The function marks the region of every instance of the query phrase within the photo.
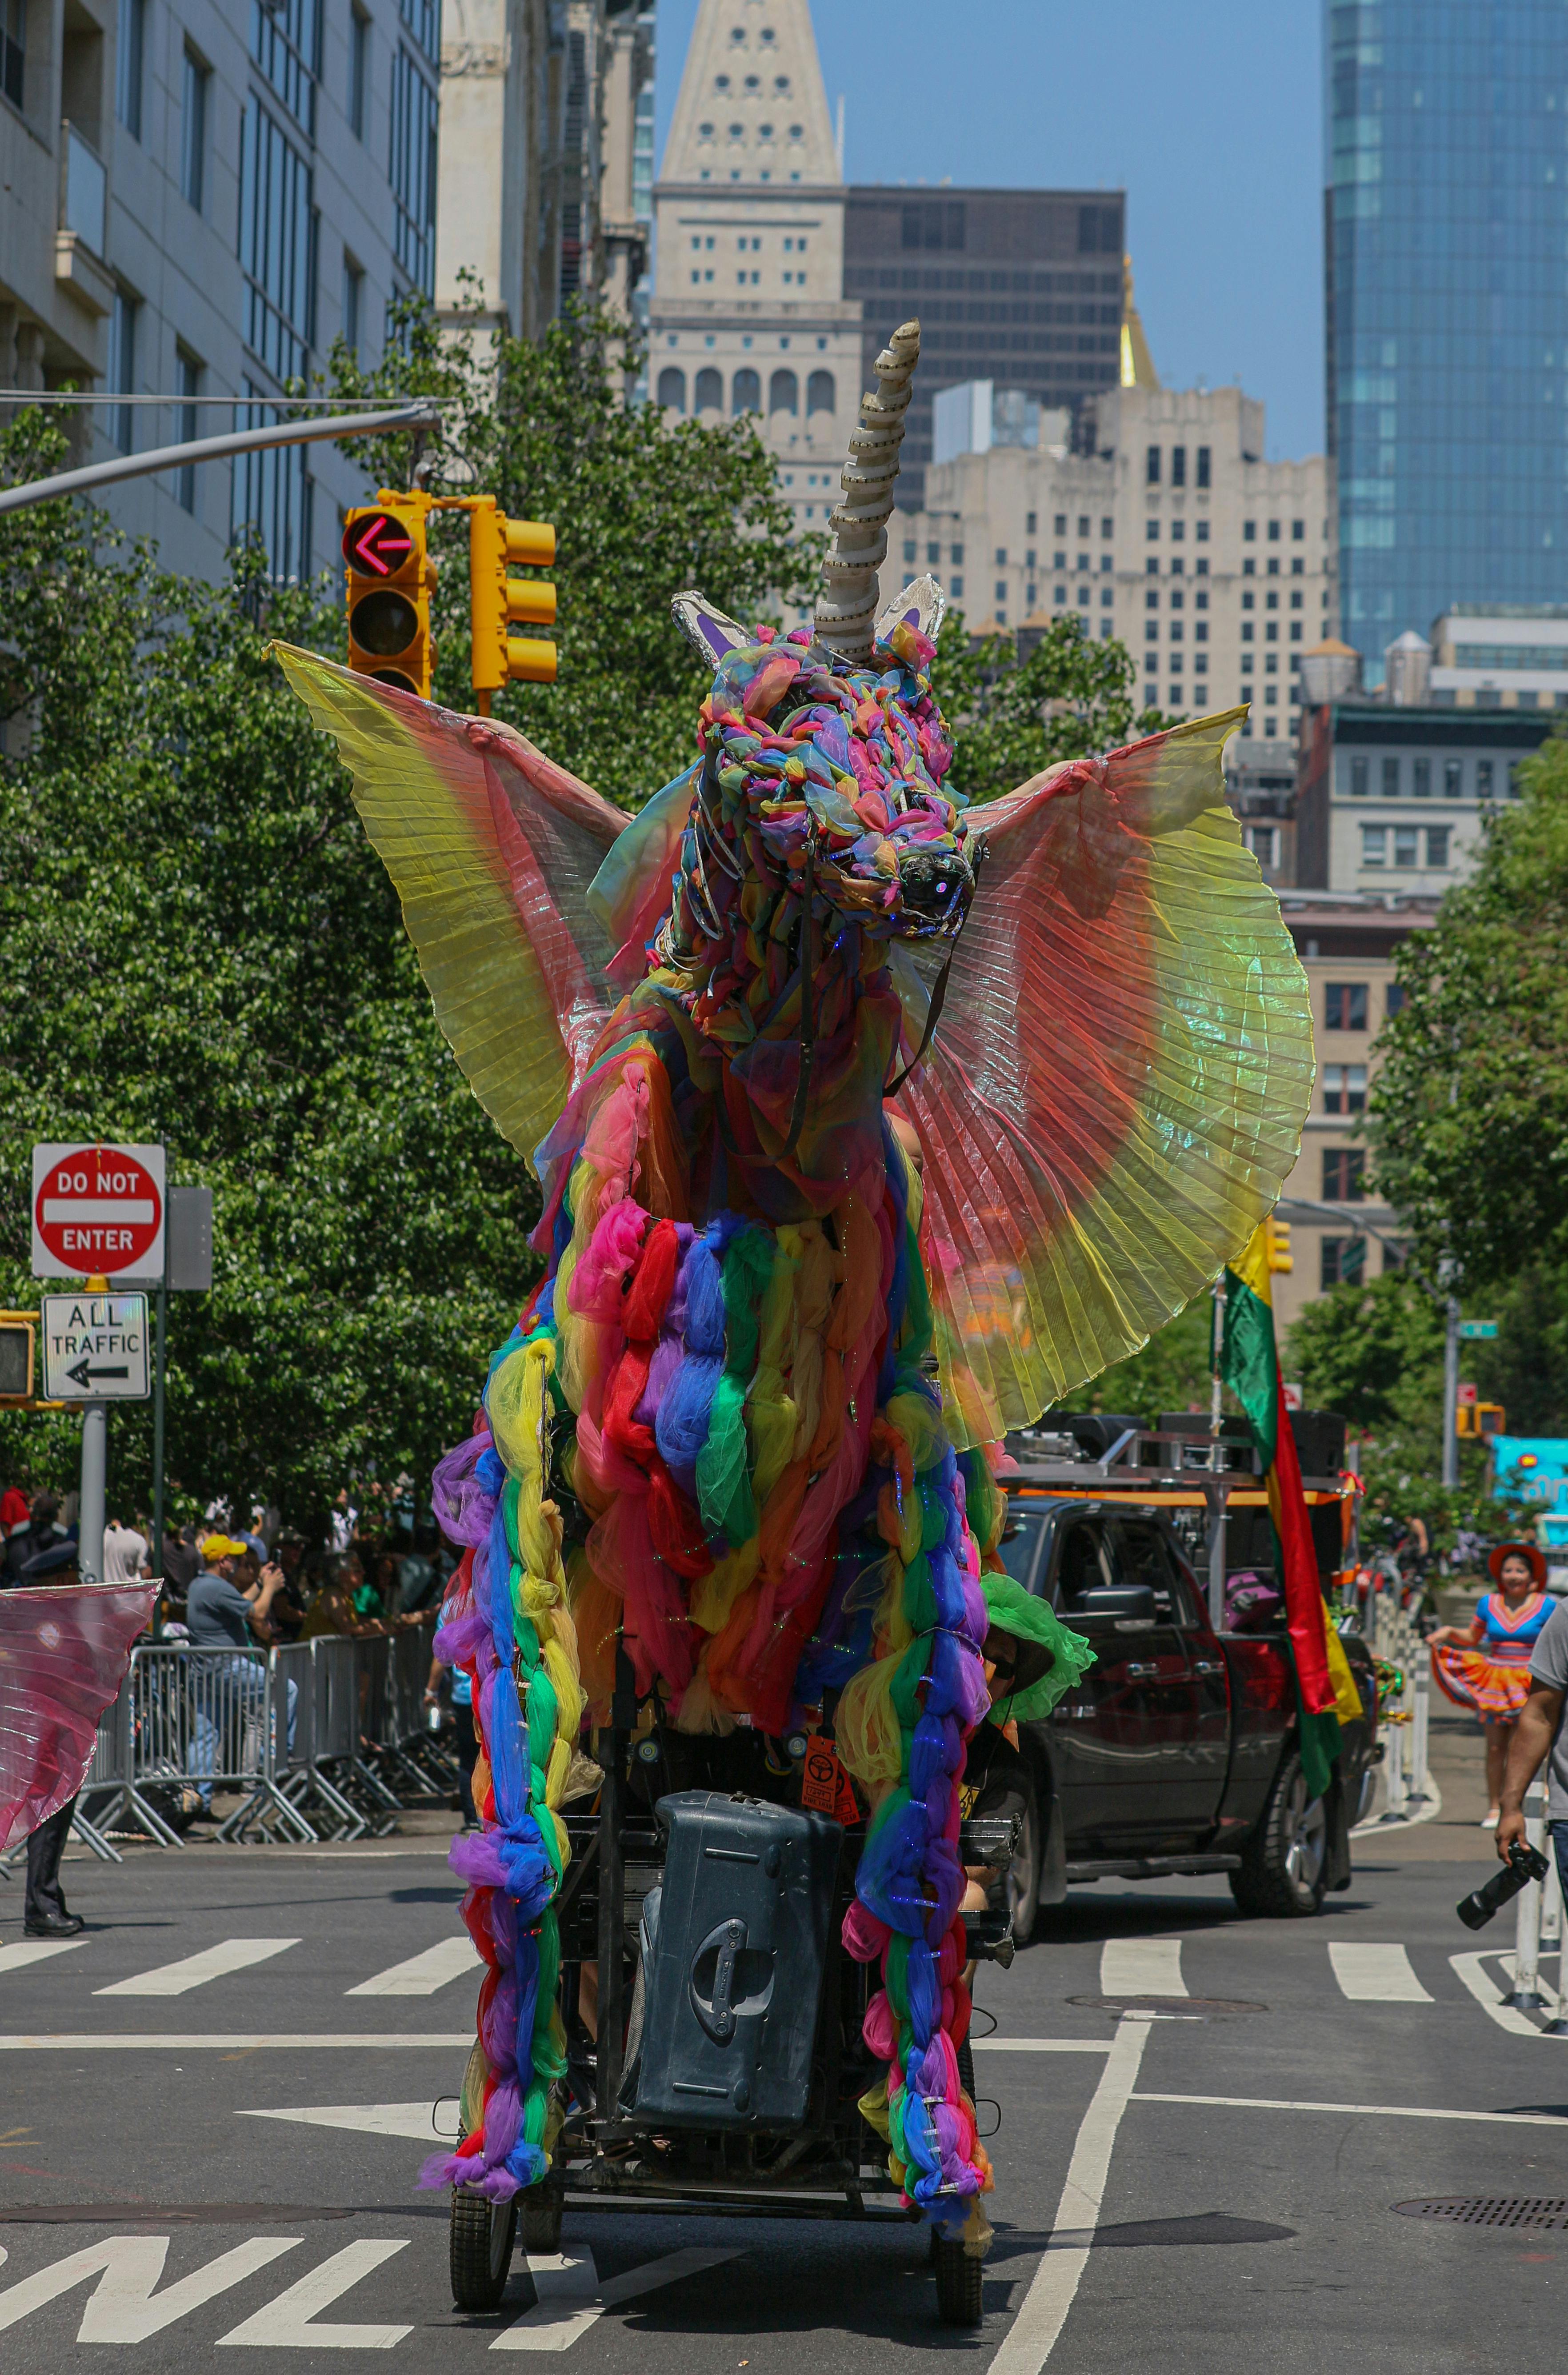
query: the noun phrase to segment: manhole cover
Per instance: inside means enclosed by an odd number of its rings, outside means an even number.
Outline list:
[[[1152,1995],[1129,1995],[1116,1999],[1099,1995],[1074,1995],[1066,2000],[1078,2006],[1118,2012],[1147,2012],[1200,2018],[1215,2015],[1262,2013],[1269,2009],[1266,2004],[1247,2001]]]
[[[1568,2196],[1538,2198],[1451,2197],[1409,2200],[1391,2205],[1398,2215],[1474,2226],[1499,2227],[1568,2228]]]

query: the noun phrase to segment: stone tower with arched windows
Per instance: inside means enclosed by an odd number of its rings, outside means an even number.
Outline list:
[[[656,191],[657,272],[650,318],[650,395],[670,410],[710,419],[756,412],[780,465],[781,490],[803,528],[826,526],[861,391],[861,306],[843,297],[843,167],[829,112],[808,0],[701,0]]]

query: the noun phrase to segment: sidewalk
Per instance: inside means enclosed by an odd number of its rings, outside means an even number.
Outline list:
[[[1386,1831],[1362,1834],[1354,1843],[1357,1860],[1396,1862],[1439,1861],[1478,1864],[1491,1853],[1491,1837],[1479,1827],[1487,1810],[1483,1734],[1478,1721],[1453,1709],[1439,1713],[1435,1706],[1430,1718],[1429,1766],[1442,1797],[1442,1811],[1433,1820],[1412,1826],[1390,1826]],[[1372,1811],[1374,1815],[1383,1809],[1381,1769],[1378,1795]]]

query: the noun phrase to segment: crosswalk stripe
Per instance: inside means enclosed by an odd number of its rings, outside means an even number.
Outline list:
[[[483,1967],[482,1960],[466,1932],[460,1936],[445,1939],[419,1954],[394,1965],[345,1991],[348,1996],[429,1996],[463,1976],[478,1972]]]
[[[84,1936],[62,1941],[24,1939],[0,1947],[0,1974],[23,1968],[88,1944]]]
[[[529,2254],[527,2263],[538,2300],[490,2344],[491,2352],[536,2351],[560,2352],[569,2348],[607,2310],[740,2256],[737,2251],[689,2247],[601,2284],[591,2251],[570,2254]]]
[[[237,2116],[308,2124],[342,2131],[423,2141],[456,2141],[457,2105],[449,2097],[440,2105],[442,2116],[438,2121],[436,2099],[427,2097],[412,2102],[242,2109]]]
[[[1403,1944],[1338,1942],[1329,1943],[1328,1955],[1335,1978],[1342,1994],[1350,2001],[1405,2003],[1429,2003],[1433,2000],[1419,1980]]]
[[[1101,1994],[1114,1999],[1141,1995],[1186,1996],[1189,1992],[1181,1972],[1182,1940],[1178,1937],[1107,1939],[1102,1945],[1101,1962]]]
[[[297,1938],[231,1938],[180,1960],[151,1969],[93,1991],[98,1996],[173,1997],[270,1959],[300,1943]]]

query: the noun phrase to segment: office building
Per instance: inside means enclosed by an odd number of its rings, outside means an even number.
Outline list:
[[[597,301],[630,316],[650,242],[651,218],[633,189],[638,137],[651,147],[654,18],[649,0],[443,0],[437,302],[445,318],[474,319],[473,284],[483,290],[483,319],[516,337],[536,340],[568,301]]]
[[[1430,681],[1434,704],[1529,710],[1568,708],[1568,605],[1489,605],[1453,603],[1431,629]]]
[[[1141,382],[1133,364],[1133,383],[1085,398],[1073,412],[1037,407],[1026,392],[948,392],[937,397],[945,447],[966,435],[983,450],[959,451],[926,469],[925,508],[895,512],[882,583],[890,597],[915,569],[932,568],[975,631],[1037,632],[1056,616],[1077,613],[1088,636],[1123,641],[1140,665],[1135,693],[1144,703],[1183,715],[1250,703],[1250,742],[1288,743],[1299,712],[1298,663],[1337,623],[1337,556],[1324,457],[1270,464],[1264,457],[1264,408],[1234,387],[1181,392]]]
[[[1471,869],[1486,814],[1517,796],[1518,763],[1538,750],[1553,725],[1547,714],[1373,700],[1359,695],[1328,702],[1307,715],[1302,727],[1295,808],[1295,883],[1300,889],[1376,895],[1384,891],[1435,898]]]
[[[1317,1056],[1317,1072],[1299,1155],[1279,1203],[1279,1216],[1291,1224],[1293,1269],[1272,1281],[1274,1306],[1281,1334],[1307,1304],[1336,1284],[1369,1280],[1401,1267],[1405,1251],[1397,1215],[1376,1196],[1369,1183],[1371,1153],[1361,1132],[1370,1088],[1378,1066],[1377,1037],[1399,1003],[1394,968],[1399,944],[1413,930],[1430,927],[1437,911],[1432,898],[1393,888],[1374,894],[1333,894],[1303,890],[1281,892],[1281,911],[1308,978]]]
[[[844,185],[806,0],[701,0],[656,190],[657,266],[650,313],[650,378],[654,400],[668,411],[709,420],[754,413],[780,466],[780,488],[802,527],[826,528],[861,391],[861,307],[843,294]]]
[[[938,389],[985,379],[1076,419],[1082,399],[1116,385],[1123,375],[1125,196],[1123,193],[956,188],[856,187],[848,191],[844,217],[844,293],[863,307],[862,376],[872,385],[874,358],[898,324],[916,315],[922,324],[922,357],[901,452],[901,491],[909,509],[923,508],[925,470],[933,459],[932,403]]]
[[[1338,475],[1345,637],[1362,653],[1374,685],[1385,649],[1404,628],[1422,629],[1456,601],[1484,606],[1558,599],[1568,549],[1568,472],[1563,469],[1563,405],[1568,396],[1568,291],[1562,266],[1568,168],[1568,11],[1541,0],[1490,0],[1488,6],[1420,6],[1417,0],[1325,0],[1327,428]]]
[[[269,420],[268,397],[321,371],[337,337],[373,361],[381,352],[389,306],[406,290],[434,289],[439,49],[438,0],[190,0],[177,11],[162,0],[72,0],[66,8],[7,6],[0,90],[0,385],[156,396],[159,404],[98,408],[78,440],[85,458],[108,456]],[[121,526],[154,538],[168,566],[211,578],[222,575],[231,540],[249,530],[262,536],[279,575],[303,575],[336,561],[339,507],[360,498],[364,479],[332,445],[315,445],[127,482],[104,496]]]

